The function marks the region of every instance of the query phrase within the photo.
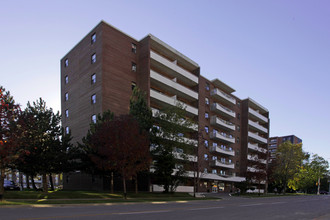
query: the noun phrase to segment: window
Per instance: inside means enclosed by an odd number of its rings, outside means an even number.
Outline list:
[[[217,156],[212,156],[212,160],[217,160]]]
[[[240,118],[240,114],[238,112],[237,117],[239,120]]]
[[[93,54],[92,54],[91,58],[91,62],[92,64],[96,62],[96,53],[95,53]]]
[[[65,101],[69,101],[68,100],[69,96],[68,98],[68,93],[65,93]]]
[[[236,166],[238,169],[240,165],[239,162],[240,161],[236,161]]]
[[[238,107],[240,107],[240,102],[237,102]]]
[[[132,43],[132,52],[135,53],[136,53],[137,49],[136,44]]]
[[[237,126],[237,131],[240,131],[240,126]]]
[[[209,117],[209,115],[206,111],[205,113],[205,119],[208,119]]]
[[[224,163],[226,162],[225,158],[221,158],[221,162]]]
[[[240,138],[238,136],[236,139],[237,143],[241,142],[240,141]]]
[[[67,134],[71,133],[70,132],[70,130],[68,126],[65,128],[66,135]]]
[[[67,59],[65,59],[64,64],[65,67],[68,67],[69,63],[69,60]]]
[[[95,114],[91,116],[92,123],[96,124],[96,115]]]
[[[213,147],[217,147],[217,143],[214,142],[213,145]]]
[[[208,172],[207,168],[204,168],[204,173],[208,173]],[[203,182],[205,183],[203,184],[207,186],[207,182]]]
[[[210,89],[210,85],[207,83],[206,82],[205,88],[208,92]]]
[[[96,103],[96,94],[93,94],[91,97],[91,103],[94,104]]]
[[[228,163],[230,163],[231,165],[232,161],[231,158],[230,160],[229,158]]]
[[[207,147],[209,146],[208,140],[204,140],[204,144],[206,148]]]
[[[209,99],[207,98],[205,98],[205,104],[208,105],[209,105]]]
[[[65,79],[65,84],[68,84],[69,80],[68,76],[66,74]]]
[[[137,71],[137,66],[133,61],[132,63],[132,71],[135,72]]]
[[[65,111],[65,117],[68,118],[69,116],[69,110],[67,108]]]
[[[205,126],[205,132],[208,133],[209,133],[209,129],[208,126]]]
[[[91,80],[91,84],[95,84],[96,82],[96,73],[94,73],[93,75],[92,73]]]
[[[131,84],[131,88],[133,91],[136,86],[136,83],[134,82],[132,82]]]
[[[204,160],[208,160],[208,155],[206,154],[204,154]]]
[[[93,33],[91,37],[91,44],[94,44],[96,41],[96,33]]]
[[[212,169],[212,174],[217,174],[217,170],[216,169]]]

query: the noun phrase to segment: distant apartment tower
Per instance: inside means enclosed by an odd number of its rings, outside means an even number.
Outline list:
[[[267,154],[267,142],[269,131],[269,111],[250,98],[242,100],[231,94],[236,91],[218,79],[208,80],[200,74],[200,68],[198,64],[151,34],[139,41],[131,37],[108,24],[102,21],[67,54],[61,60],[61,84],[62,122],[67,133],[71,132],[73,138],[72,143],[80,142],[87,132],[91,123],[95,123],[97,115],[109,109],[116,115],[129,113],[129,102],[133,87],[137,86],[147,93],[147,101],[154,114],[166,107],[180,103],[186,108],[186,118],[190,118],[195,124],[191,132],[201,132],[199,139],[193,139],[189,133],[185,134],[185,138],[193,140],[193,147],[197,147],[196,155],[189,155],[189,160],[199,164],[200,180],[199,191],[230,191],[235,183],[244,181],[247,173],[252,172],[248,162],[256,157],[250,157],[260,152]],[[97,180],[86,175],[73,173],[64,177],[64,187],[68,189],[102,189],[107,184],[102,180]],[[192,189],[192,183],[188,181],[181,189],[188,191]],[[195,175],[191,169],[187,174],[189,179]],[[178,152],[182,153],[182,149],[173,148]],[[180,158],[178,158],[178,165],[180,165]]]
[[[269,138],[268,149],[270,153],[270,158],[275,158],[275,154],[277,149],[280,144],[285,142],[288,141],[292,143],[293,144],[297,144],[302,143],[302,139],[301,139],[294,135],[290,135],[286,136],[276,137],[271,137]]]

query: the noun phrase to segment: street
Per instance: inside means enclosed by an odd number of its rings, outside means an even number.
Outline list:
[[[150,203],[87,205],[52,205],[41,207],[18,207],[13,206],[0,208],[0,220],[16,220],[69,219],[141,219],[145,220],[152,219],[164,219],[168,220],[178,219],[182,220],[187,219],[191,220],[196,219],[245,219],[272,219],[314,219],[321,220],[330,219],[330,196],[326,195],[320,196],[298,196],[258,198],[229,197],[222,200],[210,201],[174,202],[166,203]]]

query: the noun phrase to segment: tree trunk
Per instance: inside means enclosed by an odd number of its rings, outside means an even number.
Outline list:
[[[37,190],[37,188],[34,181],[34,177],[32,176],[31,175],[31,180],[32,186],[34,190]]]
[[[49,174],[49,179],[51,190],[52,191],[54,191],[54,186],[53,181],[52,174]]]
[[[114,175],[112,171],[111,173],[111,192],[113,195],[114,191]]]
[[[124,199],[127,199],[126,184],[126,180],[124,176],[124,174],[122,178],[123,178],[123,187],[124,195]]]
[[[136,175],[135,182],[135,193],[138,194],[138,180]]]
[[[30,188],[29,175],[26,174],[26,185],[27,189],[31,189]]]
[[[317,195],[320,195],[320,176],[318,179],[318,184]]]
[[[19,179],[21,190],[25,189],[24,188],[23,181],[23,175],[20,171],[19,173]]]
[[[43,188],[43,192],[46,193],[48,192],[48,185],[47,187],[48,183],[47,185],[48,181],[47,183],[47,176],[45,172],[43,175],[42,173],[42,180]]]
[[[0,201],[3,201],[4,191],[4,182],[5,174],[5,170],[4,168],[0,168],[1,175],[0,178]]]

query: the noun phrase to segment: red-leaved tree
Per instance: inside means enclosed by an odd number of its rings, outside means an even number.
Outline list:
[[[19,116],[20,112],[20,108],[18,104],[16,104],[13,98],[8,91],[6,92],[4,88],[0,86],[0,144],[0,174],[1,172],[0,181],[0,200],[2,200],[4,192],[4,186],[5,170],[10,167],[14,167],[13,166],[14,161],[18,158],[19,152],[19,131],[18,133],[19,127],[17,124],[17,120]]]
[[[136,177],[137,173],[149,169],[151,158],[149,151],[149,140],[146,131],[141,130],[137,120],[128,115],[122,115],[113,118],[112,120],[107,120],[95,127],[95,131],[90,136],[85,144],[89,145],[91,152],[89,155],[91,159],[99,169],[110,172],[115,171],[122,175],[125,200],[127,195],[126,186],[126,180],[132,177]]]

